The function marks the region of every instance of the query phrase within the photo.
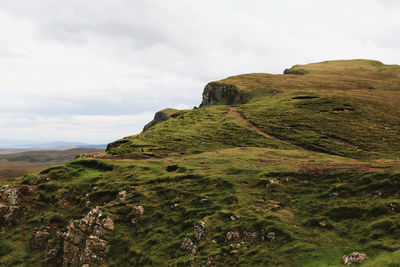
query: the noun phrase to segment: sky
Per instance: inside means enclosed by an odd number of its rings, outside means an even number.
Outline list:
[[[386,64],[400,64],[400,0],[305,0],[299,1],[239,0],[141,0],[1,0],[0,5],[0,139],[32,140],[39,142],[65,141],[95,143],[106,143],[141,132],[144,125],[151,120],[155,112],[167,107],[182,109],[190,109],[200,104],[202,91],[206,83],[237,74],[260,72],[279,74],[292,65],[338,59],[366,58],[379,60]]]

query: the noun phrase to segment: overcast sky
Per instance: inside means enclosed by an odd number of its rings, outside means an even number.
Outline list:
[[[299,1],[239,0],[168,0],[0,0],[0,139],[17,139],[49,142],[59,140],[92,143],[103,143],[140,132],[144,124],[151,120],[156,111],[166,107],[191,108],[201,102],[201,94],[206,83],[237,74],[256,72],[281,73],[284,69],[293,65],[335,59],[369,58],[379,60],[387,64],[400,64],[400,0],[305,0]]]

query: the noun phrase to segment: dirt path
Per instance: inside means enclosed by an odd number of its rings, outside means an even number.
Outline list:
[[[259,128],[247,120],[238,112],[238,108],[236,107],[230,107],[227,113],[227,117],[228,116],[243,122],[250,128],[257,132],[258,134],[263,135],[263,136],[268,138],[272,138],[276,139],[276,137],[274,137],[264,132]]]
[[[227,117],[228,116],[243,122],[250,128],[257,132],[259,134],[264,136],[264,137],[277,139],[283,142],[288,144],[295,145],[294,142],[287,140],[283,140],[273,136],[269,135],[246,119],[238,112],[238,107],[230,107],[227,113]],[[362,149],[354,145],[343,140],[328,136],[327,138],[332,141],[335,142],[340,143],[345,145],[356,149],[356,150],[368,153],[368,151]],[[318,133],[314,131],[313,129],[313,132]]]

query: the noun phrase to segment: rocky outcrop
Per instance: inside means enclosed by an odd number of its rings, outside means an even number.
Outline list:
[[[214,105],[219,104],[231,105],[238,104],[244,104],[250,101],[251,95],[242,91],[239,91],[236,86],[228,84],[217,83],[212,81],[211,83],[207,84],[203,92],[203,97],[202,102],[200,106]]]
[[[310,73],[310,71],[303,69],[294,68],[295,66],[289,69],[285,69],[283,73],[284,74],[303,75]]]
[[[161,122],[166,121],[173,117],[173,115],[177,113],[178,111],[178,110],[170,108],[168,108],[157,112],[154,117],[153,120],[144,126],[143,132],[147,131],[148,129]]]
[[[22,217],[27,210],[27,205],[30,201],[38,198],[37,194],[30,186],[26,185],[6,185],[0,188],[0,227],[2,228],[10,226],[14,224],[18,219]]]
[[[31,248],[34,250],[43,249],[47,247],[47,245],[49,238],[50,235],[48,231],[46,230],[42,231],[36,231],[32,234],[31,241]]]
[[[114,230],[114,223],[110,216],[102,216],[102,211],[98,208],[94,208],[83,218],[79,220],[74,220],[68,225],[66,233],[58,232],[54,240],[47,245],[44,262],[44,266],[56,266],[61,264],[63,266],[91,266],[96,264],[103,259],[108,252],[110,247],[107,241],[102,239],[101,237],[105,232]]]

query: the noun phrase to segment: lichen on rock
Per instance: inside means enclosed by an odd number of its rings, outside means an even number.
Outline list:
[[[75,220],[71,221],[65,233],[57,232],[56,241],[48,243],[46,250],[44,262],[44,266],[56,266],[61,263],[64,266],[80,266],[84,265],[89,266],[96,264],[104,258],[110,247],[107,241],[102,239],[101,236],[105,232],[114,230],[114,223],[110,216],[103,216],[102,211],[96,207],[89,212],[85,217],[79,220]]]

